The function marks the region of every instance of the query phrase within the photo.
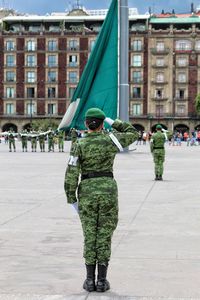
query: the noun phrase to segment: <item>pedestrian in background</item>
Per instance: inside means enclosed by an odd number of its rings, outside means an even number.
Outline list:
[[[65,190],[68,203],[72,204],[78,210],[83,229],[84,239],[84,255],[87,275],[83,285],[84,289],[90,292],[94,291],[103,292],[111,288],[107,278],[107,269],[111,254],[111,239],[118,222],[118,193],[116,181],[113,177],[113,165],[116,154],[125,147],[127,147],[138,138],[138,134],[134,127],[129,123],[118,120],[114,121],[106,117],[103,111],[97,108],[91,108],[86,112],[85,121],[88,131],[83,138],[79,139],[73,146],[65,176]],[[103,124],[105,120],[115,130],[115,134],[103,131]],[[97,283],[95,285],[95,279],[96,263],[98,267]],[[79,176],[81,173],[81,180],[79,184]],[[77,191],[78,193],[78,203],[77,200]]]

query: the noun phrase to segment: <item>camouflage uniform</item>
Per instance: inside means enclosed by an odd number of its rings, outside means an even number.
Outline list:
[[[65,132],[60,130],[58,133],[58,142],[59,152],[64,152],[64,142]]]
[[[54,153],[54,135],[53,131],[50,131],[48,135],[48,152],[50,152],[52,150]]]
[[[25,150],[27,153],[27,146],[28,136],[26,132],[25,131],[21,133],[22,148],[23,153]]]
[[[12,152],[12,146],[13,148],[15,153],[16,149],[15,142],[15,135],[13,131],[9,131],[8,137],[9,145],[9,152]]]
[[[98,263],[103,264],[107,264],[110,258],[111,252],[111,240],[113,232],[117,226],[118,218],[118,193],[116,181],[111,177],[106,177],[102,176],[97,178],[87,178],[78,183],[79,179],[79,174],[83,176],[94,172],[105,173],[112,173],[114,160],[115,156],[119,150],[115,143],[111,139],[108,132],[93,132],[87,133],[85,137],[78,140],[72,149],[70,154],[70,158],[65,176],[65,190],[68,203],[74,203],[77,201],[76,196],[76,190],[78,193],[78,207],[84,235],[84,255],[86,264],[90,265]],[[122,147],[126,147],[135,141],[139,136],[132,125],[128,123],[119,120],[115,120],[112,127],[117,130],[116,136]]]
[[[37,150],[37,137],[36,133],[32,133],[33,135],[31,137],[31,144],[32,152],[36,152]]]
[[[41,152],[45,152],[45,135],[41,132],[40,131],[38,138]]]
[[[155,180],[162,180],[163,170],[163,165],[165,158],[165,150],[164,146],[165,142],[165,135],[159,130],[154,134],[152,135],[150,143],[151,151],[153,155],[155,167]]]

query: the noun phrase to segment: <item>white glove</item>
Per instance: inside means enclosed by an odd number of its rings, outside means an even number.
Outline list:
[[[76,211],[78,213],[79,213],[78,206],[78,202],[73,203],[71,204]]]
[[[112,125],[114,122],[114,120],[108,117],[107,116],[104,120],[105,122],[111,126],[112,126]]]

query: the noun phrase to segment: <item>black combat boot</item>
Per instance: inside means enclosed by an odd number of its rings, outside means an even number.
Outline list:
[[[156,181],[159,180],[159,176],[157,174],[155,178]]]
[[[107,274],[107,271],[108,265],[104,265],[98,264],[98,274],[96,287],[96,291],[99,292],[104,292],[110,289],[110,285],[106,278]]]
[[[91,292],[95,291],[95,273],[96,265],[87,265],[86,263],[86,268],[87,276],[85,281],[84,282],[83,287],[86,291]]]

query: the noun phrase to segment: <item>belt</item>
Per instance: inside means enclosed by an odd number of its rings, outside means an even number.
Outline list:
[[[82,174],[81,179],[82,180],[93,178],[102,177],[109,177],[113,178],[113,173],[111,172],[93,172],[95,173]]]
[[[155,147],[152,149],[164,149],[164,147]]]

